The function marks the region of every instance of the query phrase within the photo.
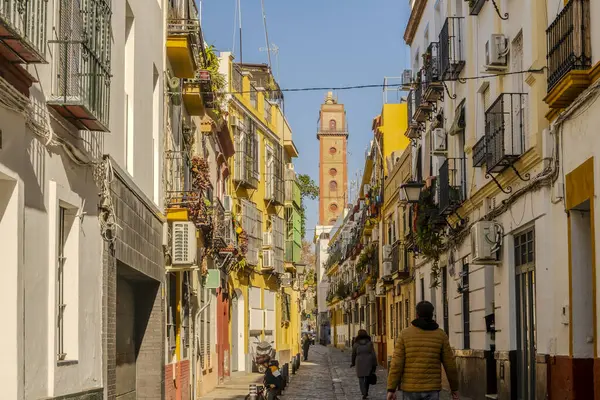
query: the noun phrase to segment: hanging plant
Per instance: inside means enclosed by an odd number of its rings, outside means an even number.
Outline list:
[[[442,254],[445,249],[445,245],[442,232],[439,228],[439,211],[434,202],[433,193],[430,187],[422,191],[420,200],[416,207],[416,227],[415,244],[422,255],[432,263],[431,272],[431,287],[435,287],[439,286],[439,261]]]
[[[240,233],[238,235],[238,242],[241,254],[245,256],[248,250],[248,237],[246,232],[242,229]]]

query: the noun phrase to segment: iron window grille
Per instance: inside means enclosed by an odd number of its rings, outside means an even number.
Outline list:
[[[527,115],[527,95],[523,93],[503,93],[498,98],[485,113],[485,127],[486,161],[487,171],[491,173],[501,172],[506,168],[514,164],[521,156],[525,150]]]
[[[392,274],[398,272],[400,269],[400,249],[399,242],[396,242],[396,243],[392,245],[392,256],[391,260],[392,264]]]
[[[213,204],[213,223],[214,227],[213,234],[213,247],[218,248],[231,246],[235,244],[235,236],[233,230],[233,223],[230,215],[225,214],[224,207],[218,197]]]
[[[242,207],[242,226],[248,237],[248,248],[246,256],[247,262],[251,265],[258,265],[259,259],[259,253],[262,247],[262,239],[261,235],[262,231],[262,213],[256,206],[256,205],[247,200],[243,199],[241,200]]]
[[[276,143],[272,145],[270,144],[266,145],[265,154],[265,163],[266,167],[265,176],[265,199],[272,201],[277,204],[282,205],[285,200],[285,183],[283,177],[283,148],[280,144]]]
[[[58,260],[57,264],[58,268],[57,273],[57,294],[56,298],[57,318],[57,360],[61,361],[65,360],[67,355],[64,344],[64,324],[65,312],[67,305],[65,301],[65,264],[66,260],[65,251],[65,247],[67,238],[66,225],[66,214],[67,210],[63,207],[59,207],[58,246]]]
[[[267,99],[265,95],[264,104],[264,117],[268,124],[269,122],[269,125],[272,121],[272,117],[271,104]]]
[[[466,159],[464,158],[447,158],[440,167],[438,180],[439,182],[439,210],[442,215],[448,215],[455,211],[466,198]]]
[[[250,118],[246,118],[244,124],[238,125],[234,130],[234,139],[235,151],[234,162],[235,166],[234,173],[234,181],[238,182],[241,186],[255,189],[258,188],[258,155],[259,151],[258,146],[258,136],[256,132],[256,127],[254,123]]]
[[[462,278],[462,285],[463,289],[462,294],[462,306],[463,328],[463,349],[470,349],[470,307],[469,284],[469,264],[463,261]]]
[[[587,70],[592,66],[591,51],[590,14],[590,0],[570,0],[564,7],[546,31],[548,52],[547,56],[548,70],[548,91],[555,87],[565,75],[574,70]]]
[[[465,65],[465,61],[463,51],[464,17],[448,17],[445,22],[439,36],[440,73],[443,80],[457,80]]]
[[[0,3],[0,41],[9,50],[5,54],[10,61],[29,63],[44,63],[46,56],[46,47],[47,17],[48,0],[2,0]]]
[[[484,165],[487,159],[486,137],[485,135],[479,139],[473,148],[473,167],[480,167]]]
[[[423,77],[424,81],[423,95],[426,101],[436,101],[441,99],[443,87],[439,79],[440,77],[440,67],[439,46],[439,42],[431,42],[425,54]]]
[[[255,109],[257,109],[258,104],[257,101],[258,96],[257,95],[257,91],[255,87],[251,83],[250,88],[250,94],[249,92],[250,102],[251,106]]]
[[[84,130],[108,131],[110,99],[111,29],[111,10],[109,2],[105,0],[60,0],[57,39],[49,42],[55,45],[54,77],[51,94],[48,104],[54,108],[64,117],[68,119],[78,128]]]

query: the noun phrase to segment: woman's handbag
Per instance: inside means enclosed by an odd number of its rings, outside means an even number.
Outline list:
[[[375,373],[371,373],[373,374],[369,375],[368,380],[369,385],[376,385],[377,383],[377,375]]]

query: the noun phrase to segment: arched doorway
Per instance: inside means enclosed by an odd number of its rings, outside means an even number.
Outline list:
[[[239,371],[245,371],[244,333],[245,312],[244,314],[245,304],[243,294],[240,289],[236,289],[234,298],[232,301],[232,311],[231,315],[232,331],[232,337],[231,344],[232,348],[231,355],[232,360],[231,367],[232,372]]]

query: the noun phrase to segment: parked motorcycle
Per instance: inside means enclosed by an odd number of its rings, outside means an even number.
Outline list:
[[[271,360],[263,365],[265,372],[264,371],[263,385],[250,384],[249,389],[249,394],[244,398],[247,400],[279,400],[278,395],[280,395],[286,385],[285,378],[279,368],[279,364],[277,360]]]
[[[274,358],[276,353],[273,344],[274,342],[259,341],[256,345],[256,348],[253,354],[253,361],[259,373],[265,373],[268,363]]]

